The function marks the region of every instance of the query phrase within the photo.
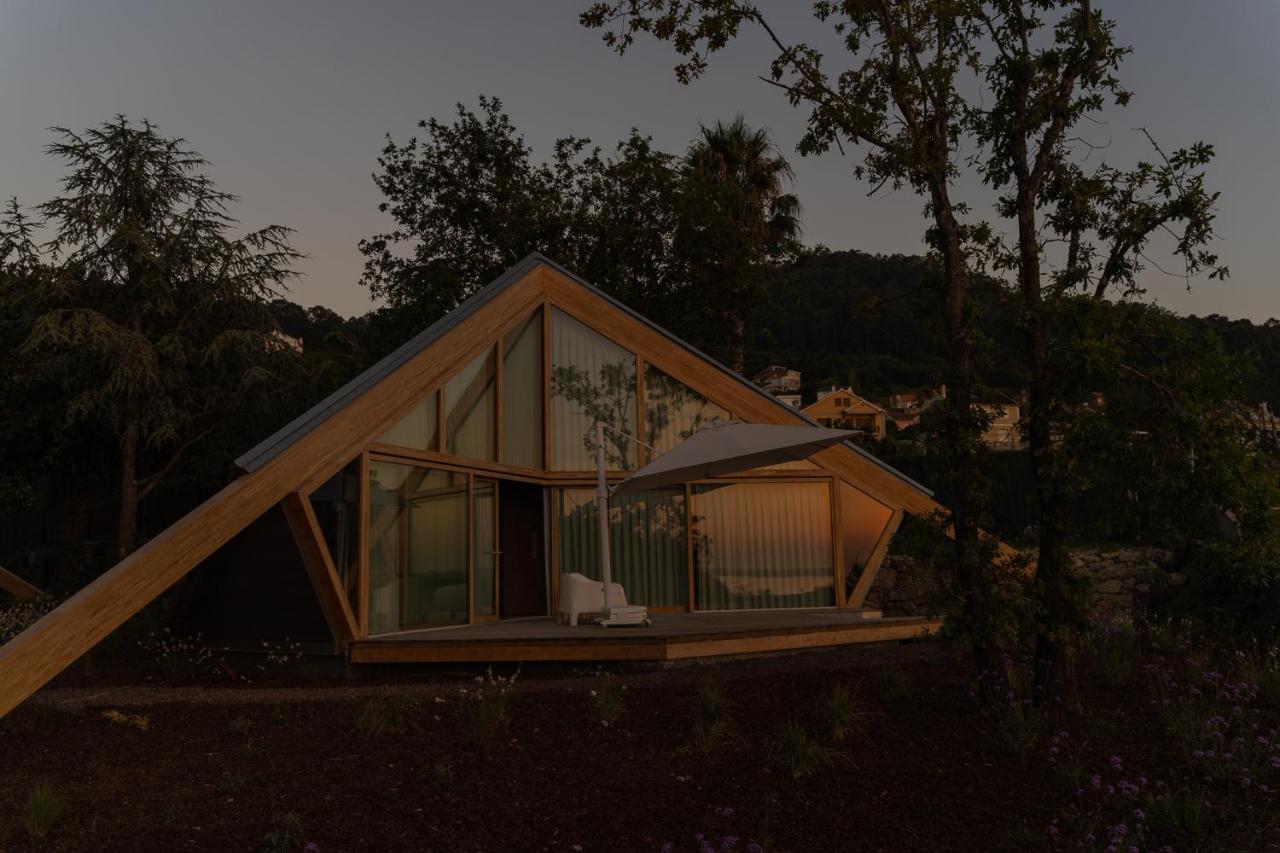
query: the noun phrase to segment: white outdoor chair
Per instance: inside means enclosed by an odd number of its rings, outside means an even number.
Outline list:
[[[561,575],[558,611],[558,618],[567,621],[570,626],[578,626],[579,615],[602,612],[604,608],[604,582],[591,579],[579,573],[566,573]],[[620,584],[614,583],[610,585],[612,610],[615,616],[635,613],[643,624],[647,619],[646,607],[627,605],[625,592]]]

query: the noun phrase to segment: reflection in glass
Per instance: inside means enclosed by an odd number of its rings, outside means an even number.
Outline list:
[[[466,623],[468,619],[467,542],[467,475],[373,460],[369,466],[370,487],[369,548],[369,630],[371,634]]]
[[[737,483],[693,487],[692,525],[697,608],[705,610],[834,606],[835,602],[830,501],[830,489],[826,483]]]
[[[553,309],[551,350],[553,470],[589,471],[596,468],[593,428],[598,419],[621,432],[606,431],[606,459],[610,470],[630,470],[635,458],[631,436],[636,436],[636,365],[634,355],[559,310]]]
[[[622,585],[629,603],[651,606],[685,606],[688,595],[685,535],[685,498],[683,489],[664,489],[612,497],[610,503],[611,572],[614,581]],[[578,572],[594,579],[600,579],[598,517],[592,489],[563,489],[560,503],[560,571]]]
[[[446,452],[452,455],[472,459],[495,460],[496,430],[496,362],[495,349],[491,347],[479,355],[447,382],[444,392],[446,439]]]
[[[647,365],[645,373],[645,398],[646,442],[662,453],[671,449],[689,437],[705,424],[729,419],[728,411],[655,368]],[[645,451],[652,458],[652,451]]]
[[[496,488],[495,481],[477,477],[475,481],[472,523],[473,527],[474,558],[473,609],[475,617],[492,616],[495,612],[495,585],[497,576],[496,512]]]
[[[357,597],[358,575],[358,535],[360,520],[359,492],[360,464],[358,459],[353,461],[310,494],[310,500],[337,574],[344,588],[353,612],[358,612]]]
[[[437,412],[437,394],[432,392],[410,410],[411,411],[379,438],[379,443],[423,450],[436,450],[438,425]]]
[[[543,468],[543,390],[542,322],[540,311],[535,313],[521,328],[503,339],[503,461],[510,464],[533,468]]]
[[[844,564],[842,573],[846,598],[851,594],[893,514],[892,510],[850,484],[840,481],[841,534]]]

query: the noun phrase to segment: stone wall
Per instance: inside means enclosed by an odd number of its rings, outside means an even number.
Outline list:
[[[1170,552],[1161,549],[1132,547],[1113,549],[1078,549],[1071,552],[1073,574],[1090,580],[1092,601],[1096,611],[1123,614],[1132,612],[1135,602],[1140,602],[1157,584],[1178,585],[1184,581],[1184,576],[1172,570]],[[885,558],[878,576],[867,596],[865,607],[883,610],[885,615],[923,615],[927,613],[935,584],[926,569],[907,555],[890,555]]]

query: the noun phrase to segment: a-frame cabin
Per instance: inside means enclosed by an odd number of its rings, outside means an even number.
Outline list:
[[[403,346],[237,460],[241,474],[222,490],[0,649],[0,716],[6,713],[270,510],[283,512],[334,640],[355,661],[444,659],[410,651],[426,635],[449,626],[481,626],[537,617],[550,626],[561,572],[596,573],[596,521],[590,496],[595,462],[587,433],[598,418],[640,441],[618,437],[608,454],[615,479],[646,461],[641,455],[670,448],[707,420],[728,419],[770,424],[813,423],[801,414],[540,255],[530,256]],[[853,445],[840,445],[800,462],[623,498],[611,508],[615,574],[631,601],[660,614],[857,613],[904,512],[927,514],[939,508],[928,490]],[[646,657],[624,642],[586,652],[559,634],[491,653],[474,644],[454,653],[457,660]],[[807,643],[791,639],[736,645],[739,650],[799,647]],[[706,643],[676,653],[665,636],[657,657],[693,655]],[[816,624],[808,645],[822,645],[831,631]]]

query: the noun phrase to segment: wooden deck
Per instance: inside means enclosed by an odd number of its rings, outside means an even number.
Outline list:
[[[814,610],[676,614],[653,614],[653,627],[603,628],[590,622],[574,627],[558,624],[551,618],[509,621],[407,633],[355,641],[350,645],[350,660],[355,663],[578,661],[670,661],[694,658],[789,651],[864,643],[906,640],[931,635],[941,627],[941,620],[919,617],[882,618],[854,611]]]

